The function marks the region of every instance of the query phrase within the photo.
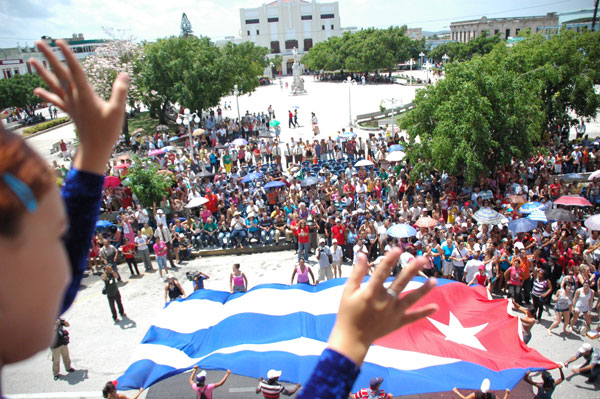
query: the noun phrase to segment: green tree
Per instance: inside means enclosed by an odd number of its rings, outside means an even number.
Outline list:
[[[154,203],[159,203],[167,193],[168,188],[172,186],[173,180],[170,175],[158,173],[158,168],[152,164],[144,167],[139,159],[135,159],[134,166],[129,168],[127,176],[129,186],[142,205],[146,208],[151,208]]]
[[[270,50],[264,47],[255,46],[254,43],[248,41],[237,45],[230,42],[221,49],[223,56],[228,64],[228,72],[232,74],[232,79],[238,86],[240,93],[245,93],[252,92],[259,84],[258,77],[262,75],[269,62],[266,57]]]
[[[502,41],[498,35],[492,36],[490,38],[485,30],[479,37],[466,43],[454,42],[449,42],[432,49],[428,56],[435,61],[440,62],[444,54],[450,57],[450,61],[465,61],[470,59],[476,55],[484,55],[489,53]]]
[[[512,72],[506,70],[503,64],[483,57],[476,57],[470,61],[448,65],[446,78],[418,93],[415,100],[416,107],[401,120],[401,126],[408,131],[410,144],[407,150],[407,157],[415,167],[416,175],[423,175],[434,169],[443,170],[456,175],[462,174],[467,182],[471,183],[515,159],[526,159],[534,150],[535,144],[539,142],[543,116],[540,112],[542,105],[533,87],[527,85]]]
[[[0,80],[0,109],[11,107],[18,107],[24,109],[29,116],[33,116],[36,106],[42,102],[41,98],[33,94],[33,90],[37,87],[41,87],[48,88],[45,83],[36,73],[28,73],[30,74],[16,75],[8,79]]]
[[[597,110],[600,105],[600,96],[594,91],[594,85],[600,83],[600,32],[585,32],[579,33],[562,29],[560,33],[547,39],[540,35],[529,35],[526,40],[519,42],[510,48],[497,47],[489,56],[496,62],[502,62],[505,69],[517,74],[530,85],[538,85],[538,94],[542,101],[545,120],[545,127],[576,123],[576,118],[588,118],[595,117]]]

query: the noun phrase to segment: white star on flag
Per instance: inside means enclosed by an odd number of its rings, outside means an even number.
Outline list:
[[[442,323],[431,318],[427,318],[441,333],[445,335],[445,340],[454,342],[463,345],[468,346],[485,351],[487,350],[475,335],[484,329],[489,324],[487,323],[479,326],[471,327],[463,327],[459,320],[449,311],[449,321],[448,325]]]

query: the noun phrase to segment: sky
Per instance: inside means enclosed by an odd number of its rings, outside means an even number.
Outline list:
[[[240,31],[239,9],[258,7],[271,1],[249,0],[178,0],[174,1],[156,0],[0,0],[0,48],[30,45],[45,34],[54,38],[70,37],[74,33],[83,33],[86,39],[108,38],[102,27],[110,27],[123,37],[133,36],[138,40],[152,41],[158,38],[179,34],[182,12],[187,14],[195,34],[211,37],[214,41],[229,36],[238,36]],[[429,31],[449,30],[450,22],[478,18],[485,16],[493,18],[538,15],[553,11],[558,13],[593,8],[594,0],[428,0],[424,1],[404,0],[339,0],[341,26],[362,28],[371,27],[383,28],[393,25],[407,25]],[[561,17],[561,21],[573,17]]]

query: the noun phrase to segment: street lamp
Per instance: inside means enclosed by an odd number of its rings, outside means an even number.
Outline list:
[[[270,62],[269,65],[270,69],[269,70],[270,73],[269,73],[271,81],[272,81],[274,77],[273,72],[274,65],[273,62]]]
[[[348,76],[346,80],[342,81],[346,84],[348,84],[349,96],[348,94],[349,102],[349,126],[353,126],[352,120],[351,105],[351,86],[357,83],[356,82],[356,81],[349,76]]]
[[[238,100],[240,92],[239,92],[237,83],[234,86],[234,94],[236,98],[236,103],[238,118],[238,122],[241,123],[241,121],[239,109],[239,102]]]
[[[431,64],[428,60],[425,65],[426,70],[426,74],[427,78],[426,84],[429,84],[429,73],[431,66]]]
[[[412,58],[408,61],[408,62],[410,66],[410,84],[412,87],[412,67],[415,62]]]
[[[450,57],[446,54],[445,53],[442,57],[442,59],[444,63],[444,68],[446,63],[450,58]]]
[[[423,59],[425,55],[425,53],[424,52],[420,52],[419,54],[420,60],[421,58],[420,63],[422,69],[423,63]]]
[[[199,116],[195,113],[190,113],[190,108],[185,108],[183,114],[177,114],[176,124],[180,125],[182,124],[188,128],[188,135],[190,151],[191,156],[193,157],[192,126],[192,121],[197,124],[199,124],[200,120]]]
[[[391,133],[393,138],[393,136],[395,128],[394,111],[394,107],[396,104],[397,103],[401,103],[402,99],[390,98],[386,100],[386,101],[391,104],[391,108],[392,114],[391,113],[392,122]]]

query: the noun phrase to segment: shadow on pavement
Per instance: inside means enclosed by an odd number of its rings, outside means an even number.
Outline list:
[[[74,371],[65,375],[60,375],[60,379],[68,382],[70,386],[71,385],[74,385],[84,381],[85,380],[89,378],[88,375],[88,370],[86,369],[78,369]]]
[[[136,322],[128,317],[127,316],[123,316],[121,320],[120,320],[116,323],[122,330],[136,328],[137,326]]]

